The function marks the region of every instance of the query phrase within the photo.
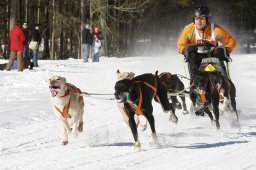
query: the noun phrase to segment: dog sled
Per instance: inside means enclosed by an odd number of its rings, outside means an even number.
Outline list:
[[[238,116],[236,108],[236,101],[235,99],[236,95],[236,91],[235,87],[233,83],[230,79],[229,72],[229,63],[231,62],[231,58],[227,55],[225,47],[218,47],[219,48],[223,48],[224,55],[218,56],[213,55],[214,51],[217,47],[208,41],[204,41],[206,42],[197,45],[197,58],[201,59],[198,70],[192,70],[193,72],[192,80],[190,80],[190,98],[192,102],[190,112],[195,112],[196,115],[204,115],[204,113],[207,113],[212,121],[216,122],[216,127],[220,129],[219,120],[219,113],[222,113],[226,111],[235,113],[235,119],[238,120]],[[215,116],[214,120],[211,112],[213,112]],[[224,61],[226,61],[226,65],[225,67]],[[190,67],[189,62],[188,65]]]

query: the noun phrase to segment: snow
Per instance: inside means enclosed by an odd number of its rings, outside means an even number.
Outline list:
[[[255,95],[256,83],[256,55],[234,54],[230,70],[232,79],[237,89],[237,107],[240,113],[240,124],[235,123],[233,114],[225,113],[220,116],[220,131],[211,123],[209,117],[198,117],[192,114],[183,115],[181,110],[176,111],[179,121],[177,125],[169,121],[169,114],[163,112],[159,104],[153,101],[156,130],[159,142],[159,146],[152,144],[151,132],[149,126],[146,131],[142,131],[138,128],[139,138],[142,145],[142,151],[135,151],[133,138],[129,128],[124,122],[114,100],[108,100],[114,96],[85,96],[84,132],[80,133],[78,138],[69,137],[69,145],[62,146],[62,133],[59,123],[52,110],[50,102],[50,95],[48,87],[49,76],[56,75],[67,77],[67,81],[79,87],[83,92],[109,94],[114,94],[114,85],[117,79],[116,74],[117,68],[121,71],[133,71],[137,75],[145,73],[154,73],[157,69],[160,73],[165,71],[186,76],[188,71],[184,71],[183,57],[176,52],[162,57],[158,56],[153,57],[101,58],[99,63],[82,63],[82,60],[71,59],[58,61],[39,60],[40,67],[22,72],[12,71],[0,71],[0,85],[1,89],[0,98],[0,170],[18,169],[27,170],[34,169],[38,170],[79,169],[91,169],[95,170],[102,169],[116,170],[125,169],[156,169],[167,170],[171,169],[224,170],[256,169],[255,157],[256,153],[256,99]],[[187,87],[189,82],[185,79],[181,79]],[[187,97],[187,105],[190,106],[190,101]],[[0,63],[7,62],[0,59]]]

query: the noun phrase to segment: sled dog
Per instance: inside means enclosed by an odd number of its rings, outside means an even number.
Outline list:
[[[153,142],[157,144],[158,143],[155,128],[155,123],[153,113],[153,108],[152,101],[153,99],[161,105],[164,112],[170,112],[170,119],[177,123],[178,119],[175,114],[171,104],[170,104],[167,96],[167,92],[164,86],[160,81],[157,70],[155,74],[144,74],[137,76],[131,80],[127,79],[120,80],[116,82],[115,87],[115,98],[119,103],[123,103],[123,105],[128,124],[132,132],[134,138],[135,144],[135,149],[140,149],[140,144],[135,120],[134,119],[134,115],[142,116],[146,117],[146,118],[150,125],[152,133]]]
[[[134,117],[136,124],[137,128],[140,123],[141,129],[142,131],[146,130],[147,126],[147,121],[144,115],[141,115],[139,116],[135,114]],[[120,72],[118,69],[117,71],[117,79],[118,81],[126,79],[131,80],[135,77],[135,73],[131,72]],[[129,126],[129,121],[128,123],[129,117],[128,119],[127,114],[124,108],[124,103],[122,102],[117,102],[117,105],[120,112],[121,113],[126,124]]]
[[[49,87],[51,95],[51,102],[53,109],[53,111],[56,116],[59,120],[63,131],[63,145],[64,145],[68,144],[68,134],[72,134],[75,139],[78,135],[78,132],[82,132],[83,130],[83,119],[84,105],[83,96],[81,96],[81,90],[74,85],[71,84],[66,82],[66,78],[58,76],[53,76],[49,78]]]

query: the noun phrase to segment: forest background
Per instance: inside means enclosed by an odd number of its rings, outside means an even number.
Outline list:
[[[71,58],[81,58],[81,31],[84,27],[85,23],[89,22],[92,28],[97,25],[103,34],[104,38],[103,48],[100,55],[121,57],[139,55],[156,56],[169,50],[174,50],[177,39],[184,26],[192,22],[193,10],[196,5],[201,4],[206,4],[210,8],[211,14],[210,20],[222,26],[231,33],[236,39],[238,43],[238,47],[244,51],[249,52],[256,47],[256,12],[256,1],[252,0],[231,0],[227,1],[219,0],[211,0],[111,0],[15,0],[0,0],[0,44],[8,44],[9,39],[8,34],[15,21],[28,22],[31,30],[36,23],[40,24],[40,30],[43,40],[41,46],[41,58],[54,60]]]

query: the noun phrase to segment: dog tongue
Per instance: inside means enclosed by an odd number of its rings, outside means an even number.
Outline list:
[[[52,97],[56,96],[58,92],[55,90],[51,90],[51,93]]]

